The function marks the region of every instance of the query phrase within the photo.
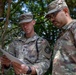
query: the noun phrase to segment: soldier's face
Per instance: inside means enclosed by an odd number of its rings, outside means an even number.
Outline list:
[[[23,30],[23,31],[27,34],[25,35],[30,34],[34,31],[34,27],[33,27],[35,23],[34,23],[33,19],[31,22],[27,22],[26,24],[26,22],[21,24],[21,26]]]
[[[60,28],[66,24],[66,16],[64,11],[63,10],[59,11],[54,17],[53,14],[49,14],[51,15],[50,20],[53,24],[55,26],[59,28]]]

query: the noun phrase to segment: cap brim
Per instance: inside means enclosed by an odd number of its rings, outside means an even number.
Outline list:
[[[58,10],[53,10],[49,11],[49,12],[45,14],[45,18],[46,18],[50,15],[48,14],[51,14],[57,11]]]
[[[23,23],[27,22],[25,23],[30,22],[33,20],[31,19],[27,20],[24,20],[20,22],[19,23],[19,24]]]

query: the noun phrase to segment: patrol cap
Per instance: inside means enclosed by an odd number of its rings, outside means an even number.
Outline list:
[[[45,17],[48,17],[48,15],[57,11],[61,10],[66,7],[68,7],[65,1],[66,0],[55,0],[51,2],[47,7],[48,12],[46,13]]]
[[[22,14],[19,18],[19,24],[26,22],[31,22],[33,19],[33,14],[30,12],[29,12]]]

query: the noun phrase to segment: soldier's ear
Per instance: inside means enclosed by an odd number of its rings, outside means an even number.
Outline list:
[[[32,22],[34,26],[36,22],[36,21],[34,19]]]
[[[68,12],[68,8],[66,7],[67,8],[63,8],[63,10],[66,14]]]

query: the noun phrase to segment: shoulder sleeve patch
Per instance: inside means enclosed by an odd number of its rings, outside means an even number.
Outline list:
[[[52,49],[51,51],[50,45],[46,39],[42,39],[41,41],[41,45],[42,53],[45,57],[49,59],[50,58],[52,54]]]
[[[44,51],[46,52],[44,53],[50,54],[51,51],[49,47],[46,47]]]
[[[51,48],[47,46],[46,47],[44,50],[44,55],[48,58],[50,58],[52,53]]]

